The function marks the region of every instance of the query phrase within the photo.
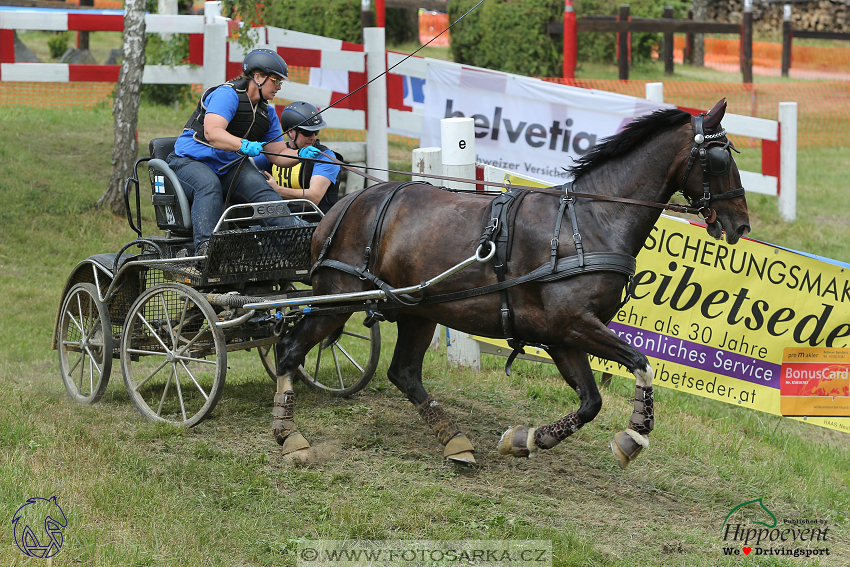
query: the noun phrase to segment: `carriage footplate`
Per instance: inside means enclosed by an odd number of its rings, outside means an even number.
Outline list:
[[[380,322],[385,321],[385,316],[379,311],[370,309],[367,313],[367,316],[362,324],[368,328],[373,327],[376,323]]]

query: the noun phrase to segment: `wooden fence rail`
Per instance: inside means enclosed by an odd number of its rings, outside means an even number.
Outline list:
[[[741,65],[744,83],[752,83],[752,23],[752,0],[745,0],[745,8],[743,22],[739,24],[674,19],[672,6],[665,8],[665,18],[631,18],[629,5],[620,6],[619,16],[586,16],[577,19],[577,32],[619,33],[618,44],[619,79],[628,80],[629,67],[628,33],[663,33],[665,38],[661,56],[665,63],[665,72],[673,75],[673,33],[696,34],[739,34],[742,39],[742,58]],[[550,22],[546,31],[551,35],[563,35],[565,28],[561,22]],[[577,37],[564,37],[565,58],[569,48],[568,42],[577,42]]]

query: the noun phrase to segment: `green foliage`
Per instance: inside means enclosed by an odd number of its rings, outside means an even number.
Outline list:
[[[172,66],[183,63],[189,54],[189,37],[185,34],[175,34],[169,41],[164,41],[159,34],[148,34],[146,48],[146,64],[153,65],[168,65]],[[143,84],[141,90],[141,97],[143,101],[153,104],[162,105],[170,105],[195,102],[191,84]]]
[[[418,42],[418,9],[396,8],[387,7],[385,12],[386,20],[386,41],[388,45],[393,45],[410,42]]]
[[[69,39],[67,32],[59,32],[48,39],[47,44],[50,51],[50,57],[53,59],[58,59],[62,57],[68,48]]]
[[[490,0],[477,7],[450,31],[453,57],[456,62],[525,75],[538,76],[560,76],[562,72],[563,35],[549,35],[546,30],[549,23],[563,21],[563,0]],[[612,63],[616,61],[616,34],[581,32],[578,39],[578,56],[580,61]],[[631,17],[660,18],[665,6],[672,6],[676,17],[682,18],[690,4],[683,0],[636,0],[630,3]],[[653,52],[662,41],[662,33],[633,33],[631,52],[633,65],[649,62]],[[598,15],[617,15],[623,0],[577,0],[576,5],[577,16]],[[448,7],[449,19],[453,22],[477,4],[478,0],[453,0]]]
[[[250,49],[254,42],[253,36],[248,32],[251,28],[250,24],[256,23],[338,39],[355,43],[361,43],[360,12],[360,0],[322,0],[320,4],[298,0],[277,0],[273,2],[259,3],[254,0],[223,0],[222,14],[237,18],[246,23],[236,36],[237,42]]]
[[[617,34],[605,32],[588,32],[579,34],[578,43],[578,57],[580,61],[588,61],[604,63],[616,63],[616,42]],[[681,0],[635,0],[629,3],[631,17],[650,18],[661,18],[665,7],[671,5],[674,9],[674,17],[682,19],[687,13],[691,3]],[[651,60],[652,53],[663,42],[663,35],[659,33],[632,33],[631,50],[632,64],[642,64]],[[579,18],[589,15],[619,15],[619,6],[625,3],[621,0],[577,0],[576,5],[576,13]]]
[[[476,8],[450,30],[453,56],[457,62],[518,74],[534,76],[560,76],[562,67],[562,37],[548,35],[546,29],[549,22],[563,21],[564,0],[489,0]],[[477,4],[479,0],[454,0],[448,4],[449,19],[452,23]]]

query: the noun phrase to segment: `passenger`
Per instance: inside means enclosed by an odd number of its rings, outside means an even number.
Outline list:
[[[212,232],[222,213],[222,208],[229,190],[231,203],[278,201],[282,198],[270,187],[262,173],[248,163],[239,168],[238,162],[223,171],[218,170],[241,156],[258,156],[262,150],[285,155],[268,157],[273,164],[284,167],[292,167],[299,163],[297,149],[289,149],[284,139],[277,114],[269,111],[269,101],[275,97],[284,79],[288,80],[288,66],[276,52],[266,49],[258,49],[249,53],[243,61],[241,76],[205,91],[175,144],[175,150],[166,160],[180,181],[190,202],[195,253],[204,256]],[[294,215],[260,221],[267,226],[297,226],[305,223]],[[306,158],[320,155],[316,148],[306,148],[300,154]]]
[[[258,167],[263,170],[271,187],[283,199],[303,198],[312,201],[325,214],[338,200],[340,166],[334,163],[327,163],[336,160],[342,161],[342,156],[318,142],[318,131],[328,126],[316,107],[306,102],[293,102],[284,108],[280,116],[281,126],[289,138],[286,147],[300,154],[311,147],[321,150],[320,161],[304,161],[287,168],[268,163],[262,155],[254,159]],[[304,215],[305,221],[314,222],[320,220],[319,215]],[[295,212],[303,210],[301,206],[294,204],[289,206]]]

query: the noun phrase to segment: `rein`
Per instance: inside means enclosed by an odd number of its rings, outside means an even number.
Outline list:
[[[424,173],[408,172],[390,169],[368,168],[385,172],[424,178],[503,188],[504,189],[522,189],[530,192],[548,194],[559,196],[564,194],[563,190],[511,184],[507,185],[503,183],[452,177]],[[698,215],[705,207],[655,202],[571,191],[570,195],[574,197],[644,206],[677,212]],[[322,163],[333,163],[347,170],[377,183],[387,182],[355,167],[332,158],[327,159],[311,158],[300,158],[301,160]],[[743,188],[725,193],[720,196],[712,196],[712,200],[737,197],[743,195]],[[482,191],[442,188],[450,192],[493,196]],[[726,195],[740,190],[740,194],[731,195],[727,197]],[[267,153],[271,155],[280,155]]]

